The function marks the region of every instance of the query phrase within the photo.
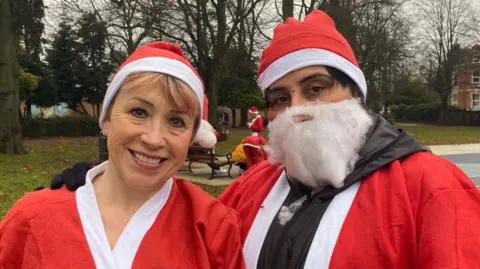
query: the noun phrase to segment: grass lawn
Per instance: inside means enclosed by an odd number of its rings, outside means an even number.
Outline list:
[[[73,139],[64,139],[29,141],[25,141],[25,146],[29,154],[20,156],[4,155],[0,154],[0,220],[9,209],[15,201],[22,197],[24,193],[34,190],[37,186],[49,186],[50,179],[56,174],[80,161],[97,160],[98,145],[96,138],[78,138]],[[480,127],[444,126],[434,126],[426,125],[410,126],[398,124],[397,128],[403,128],[413,133],[419,142],[426,145],[443,144],[480,143]],[[238,145],[244,137],[248,136],[251,131],[244,129],[233,129],[228,140],[217,144],[217,152],[227,152],[231,150],[233,146]],[[218,196],[225,188],[199,185],[214,196]]]
[[[0,154],[0,220],[16,200],[23,196],[25,192],[33,191],[37,186],[49,186],[50,179],[56,174],[76,162],[96,159],[97,151],[97,139],[86,138],[84,139],[69,139],[61,140],[29,141],[25,142],[25,146],[29,153],[25,155],[4,155]]]
[[[417,125],[415,126],[405,125],[398,123],[400,124],[396,124],[396,128],[403,128],[409,132],[414,134],[415,139],[420,143],[424,145],[436,145],[457,144],[480,143],[480,126],[471,127],[469,126],[448,126],[426,125]]]

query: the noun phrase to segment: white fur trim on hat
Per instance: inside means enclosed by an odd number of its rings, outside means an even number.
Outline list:
[[[213,148],[217,142],[217,139],[214,133],[214,129],[211,124],[207,121],[205,120],[201,120],[200,125],[193,142],[198,142],[202,147],[207,148]]]
[[[202,115],[203,111],[204,94],[203,83],[193,70],[188,66],[180,61],[164,57],[149,57],[136,60],[127,64],[121,68],[110,83],[105,96],[99,121],[101,129],[109,107],[113,98],[118,91],[124,81],[130,74],[142,72],[153,72],[166,74],[172,76],[181,80],[191,88],[197,97],[200,105],[200,115]]]
[[[269,87],[276,81],[291,72],[309,66],[320,65],[333,67],[343,72],[351,78],[358,86],[364,95],[364,99],[366,99],[367,91],[366,81],[363,73],[359,68],[349,61],[341,56],[328,50],[309,48],[307,49],[302,49],[283,56],[275,61],[266,68],[259,76],[258,83],[263,93]]]

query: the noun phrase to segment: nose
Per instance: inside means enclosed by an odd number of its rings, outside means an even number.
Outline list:
[[[290,107],[300,106],[305,104],[309,102],[309,100],[303,96],[300,92],[300,90],[299,90],[292,92],[291,97],[291,102]]]
[[[142,134],[141,137],[142,142],[148,147],[152,149],[155,149],[163,147],[166,145],[166,132],[169,132],[168,131],[164,126],[164,125],[160,123],[155,123],[157,124],[152,124],[147,127]]]
[[[296,123],[300,123],[308,121],[313,119],[313,117],[309,115],[303,114],[299,114],[301,115],[297,115],[293,116],[293,121]]]

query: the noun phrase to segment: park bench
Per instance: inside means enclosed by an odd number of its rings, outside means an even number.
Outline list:
[[[231,179],[232,177],[230,173],[233,164],[231,161],[231,153],[223,154],[214,154],[213,149],[205,148],[198,146],[190,146],[188,150],[187,161],[189,162],[188,171],[193,172],[191,168],[192,163],[200,163],[207,164],[211,169],[211,175],[209,179],[214,179],[212,178],[216,176],[220,176],[215,174],[215,170],[219,170],[222,167],[228,165],[228,175]]]

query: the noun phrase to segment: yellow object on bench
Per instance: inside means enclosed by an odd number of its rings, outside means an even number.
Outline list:
[[[247,157],[245,153],[243,148],[243,144],[241,143],[235,147],[232,152],[232,161],[235,162],[240,162],[247,163]]]

